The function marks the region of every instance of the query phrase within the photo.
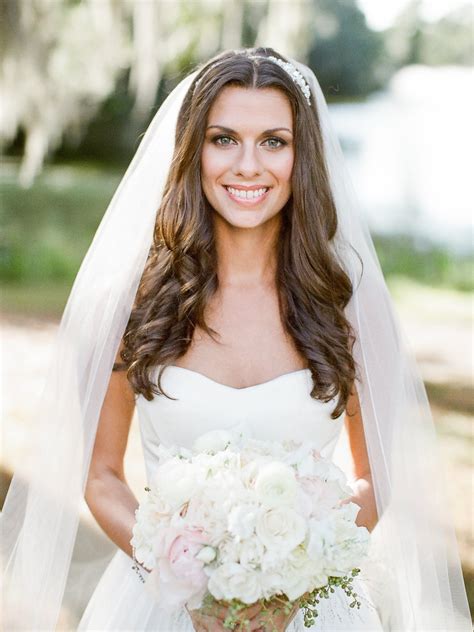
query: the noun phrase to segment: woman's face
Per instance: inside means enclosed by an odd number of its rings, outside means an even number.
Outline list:
[[[201,160],[201,178],[204,194],[215,211],[233,226],[247,227],[262,224],[280,212],[291,195],[291,176],[294,158],[292,110],[288,99],[280,90],[272,88],[248,89],[236,86],[226,86],[212,104],[208,117]]]

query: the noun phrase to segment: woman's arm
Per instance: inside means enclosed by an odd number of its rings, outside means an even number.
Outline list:
[[[134,393],[126,377],[126,371],[112,371],[101,412],[84,497],[91,511],[98,523],[111,540],[127,554],[132,555],[130,540],[132,536],[132,528],[136,521],[134,513],[139,504],[125,480],[123,461],[135,405]],[[121,362],[119,349],[115,362]]]
[[[371,532],[378,522],[378,516],[372,482],[370,465],[367,451],[360,405],[355,385],[348,400],[346,408],[345,422],[353,464],[353,471],[354,479],[351,483],[355,493],[350,500],[361,507],[356,519],[357,526],[364,526]],[[351,414],[350,418],[347,412]]]

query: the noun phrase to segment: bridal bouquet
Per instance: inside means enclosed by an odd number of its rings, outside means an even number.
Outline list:
[[[146,585],[165,607],[174,608],[186,605],[190,609],[202,607],[206,600],[226,601],[236,613],[240,607],[281,596],[294,603],[297,599],[304,610],[305,625],[309,628],[317,614],[316,604],[338,586],[353,600],[349,607],[361,607],[351,586],[352,578],[360,571],[357,567],[367,554],[369,530],[354,523],[360,506],[348,501],[352,491],[342,470],[319,453],[311,442],[268,442],[246,437],[237,432],[213,431],[200,437],[191,449],[159,447],[159,463],[144,500],[137,509],[132,541],[137,560],[151,570]]]

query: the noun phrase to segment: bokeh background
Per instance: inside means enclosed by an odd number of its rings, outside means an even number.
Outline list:
[[[320,81],[390,289],[424,379],[440,441],[453,514],[471,608],[474,600],[474,569],[472,504],[473,474],[472,310],[473,304],[472,178],[473,113],[473,7],[464,0],[93,0],[1,0],[0,5],[0,138],[3,153],[0,169],[1,230],[0,265],[3,405],[1,503],[16,465],[28,456],[28,438],[59,319],[76,273],[111,198],[150,121],[165,96],[193,65],[224,49],[264,44],[310,65]],[[127,471],[132,488],[140,489],[143,478],[137,423],[134,419],[127,457]],[[84,507],[83,541],[99,541],[103,536]],[[64,619],[74,621],[76,605],[72,604]]]

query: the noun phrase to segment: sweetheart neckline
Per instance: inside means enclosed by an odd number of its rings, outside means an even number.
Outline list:
[[[166,368],[176,369],[184,371],[194,375],[222,388],[237,392],[253,390],[253,389],[260,388],[273,383],[284,378],[302,373],[311,372],[309,368],[300,369],[279,375],[267,381],[245,387],[235,387],[221,383],[204,374],[185,367],[181,367],[176,365],[167,365]]]

